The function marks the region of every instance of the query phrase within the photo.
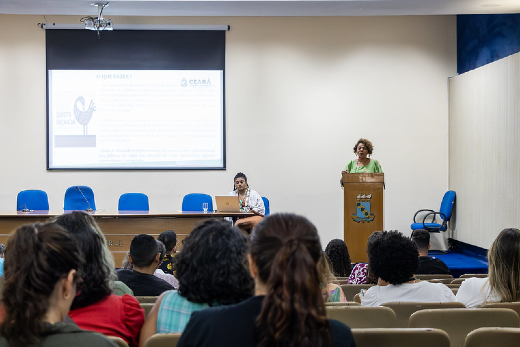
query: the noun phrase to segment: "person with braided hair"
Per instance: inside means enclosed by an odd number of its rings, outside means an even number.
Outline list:
[[[55,224],[35,224],[20,227],[9,237],[5,262],[5,280],[2,303],[4,310],[4,318],[0,326],[0,347],[19,347],[36,346],[49,347],[54,346],[95,347],[116,347],[115,343],[101,334],[80,330],[67,316],[80,284],[84,259],[76,243],[63,228]]]
[[[197,346],[239,346],[243,347],[252,346],[316,347],[335,346],[351,347],[355,345],[351,331],[347,326],[337,321],[327,319],[321,284],[325,282],[322,266],[324,256],[316,228],[307,218],[291,214],[274,214],[266,217],[253,230],[250,242],[250,252],[248,256],[250,270],[255,282],[255,296],[238,304],[232,306],[212,308],[194,312],[178,343],[178,347]]]

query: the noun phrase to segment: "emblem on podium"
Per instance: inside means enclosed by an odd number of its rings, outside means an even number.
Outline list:
[[[375,217],[373,213],[372,215],[370,210],[371,204],[371,200],[372,196],[370,193],[369,195],[363,194],[359,194],[356,198],[356,213],[352,215],[352,219],[356,222],[360,223],[361,222],[369,222],[373,221]]]

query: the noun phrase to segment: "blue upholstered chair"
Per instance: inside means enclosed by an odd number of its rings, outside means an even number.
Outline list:
[[[265,216],[269,215],[270,213],[269,201],[266,197],[262,197],[263,203],[264,203],[265,211]]]
[[[184,196],[182,204],[182,211],[203,211],[202,203],[208,203],[208,211],[213,211],[213,207],[212,198],[210,195],[198,193],[191,193]]]
[[[46,192],[41,190],[25,190],[18,193],[17,200],[17,210],[22,211],[23,209],[34,210],[49,210],[48,196]]]
[[[118,210],[123,211],[149,211],[149,200],[147,195],[143,193],[125,193],[120,196],[118,206]]]
[[[423,209],[416,212],[414,216],[414,222],[411,226],[411,230],[424,229],[430,232],[439,232],[447,230],[447,223],[451,218],[454,205],[455,201],[456,193],[450,190],[445,193],[441,204],[439,212],[427,209]],[[422,214],[427,211],[422,218],[417,219],[418,214]],[[428,217],[432,219],[428,223],[427,221]],[[437,221],[437,216],[440,217]]]
[[[81,210],[88,211],[89,209],[96,210],[94,194],[91,188],[87,186],[72,186],[67,189],[65,193],[64,204],[64,210]]]

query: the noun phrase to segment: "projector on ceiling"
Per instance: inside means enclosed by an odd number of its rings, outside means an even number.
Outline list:
[[[113,30],[113,24],[111,19],[107,19],[95,17],[94,17],[89,18],[84,20],[85,25],[85,29],[98,31],[101,30]]]

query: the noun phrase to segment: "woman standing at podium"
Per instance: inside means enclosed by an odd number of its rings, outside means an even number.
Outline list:
[[[370,158],[371,154],[372,156],[373,148],[372,142],[366,139],[360,138],[357,142],[353,149],[354,153],[359,157],[355,160],[351,160],[345,168],[345,171],[349,173],[383,173],[382,169],[378,161]]]

